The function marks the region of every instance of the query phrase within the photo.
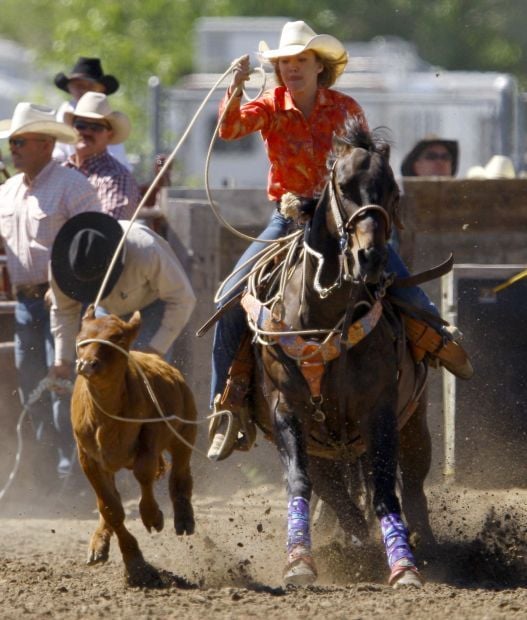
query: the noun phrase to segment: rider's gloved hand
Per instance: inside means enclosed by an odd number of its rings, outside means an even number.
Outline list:
[[[236,59],[231,63],[232,73],[233,73],[231,83],[229,87],[229,96],[239,87],[241,89],[245,81],[249,80],[251,68],[250,67],[249,55],[247,54]]]

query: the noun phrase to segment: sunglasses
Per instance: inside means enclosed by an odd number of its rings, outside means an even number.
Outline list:
[[[15,146],[13,147],[19,148],[24,147],[27,142],[30,141],[41,142],[45,142],[49,139],[43,138],[10,138],[8,141],[10,146]]]
[[[422,159],[429,161],[451,161],[452,157],[450,153],[440,153],[431,151],[426,153],[422,155]]]
[[[75,120],[73,123],[73,127],[79,131],[84,131],[89,130],[95,132],[100,132],[104,130],[110,130],[111,128],[109,125],[100,123],[83,121],[81,120]]]

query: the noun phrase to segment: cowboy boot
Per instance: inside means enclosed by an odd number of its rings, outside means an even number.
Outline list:
[[[252,446],[256,437],[256,429],[254,423],[251,419],[246,398],[251,384],[252,377],[253,359],[250,339],[247,335],[243,340],[230,368],[224,392],[215,396],[213,406],[213,417],[209,426],[209,441],[208,458],[214,461],[220,461],[231,455],[234,449],[247,452]]]
[[[473,368],[467,353],[459,343],[462,337],[461,333],[457,327],[450,325],[443,327],[440,331],[425,322],[403,313],[403,315],[407,338],[409,339],[414,359],[419,362],[427,353],[433,366],[435,361],[459,378],[466,380],[473,376]]]

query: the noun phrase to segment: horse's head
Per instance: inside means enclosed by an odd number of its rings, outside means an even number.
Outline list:
[[[93,305],[90,305],[82,319],[81,329],[76,340],[77,355],[76,372],[95,384],[106,384],[111,385],[123,376],[128,364],[128,358],[126,354],[137,334],[141,323],[140,314],[137,310],[128,322],[114,315],[96,317]]]
[[[393,223],[399,224],[397,213],[399,190],[389,163],[390,149],[389,145],[368,132],[356,120],[349,120],[345,126],[345,134],[334,137],[334,148],[331,160],[331,175],[326,190],[326,218],[328,229],[338,238],[343,251],[351,253],[353,260],[352,272],[354,278],[373,284],[378,283],[386,265],[387,255],[386,244],[390,236]]]

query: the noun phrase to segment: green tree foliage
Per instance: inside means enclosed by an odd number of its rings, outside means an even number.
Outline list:
[[[282,15],[305,20],[318,32],[328,32],[344,40],[366,41],[378,36],[398,36],[414,43],[423,59],[446,69],[457,70],[504,71],[518,75],[527,87],[527,14],[525,0],[374,0],[326,0],[305,0],[301,3],[294,0],[268,0],[264,4],[259,0],[231,0],[223,3],[230,6],[231,14],[246,15]]]
[[[165,86],[173,85],[181,75],[193,70],[193,22],[199,16],[279,16],[306,20],[316,31],[332,33],[343,40],[365,41],[377,36],[398,36],[413,42],[422,58],[445,69],[490,70],[514,73],[527,86],[527,20],[524,0],[310,0],[198,0],[24,0],[1,0],[0,35],[19,42],[36,52],[43,69],[52,76],[55,70],[68,70],[79,55],[101,57],[106,72],[115,74],[123,85],[116,96],[119,106],[131,115],[135,128],[134,134],[136,142],[132,147],[141,151],[141,138],[147,136],[148,78],[156,74]]]

